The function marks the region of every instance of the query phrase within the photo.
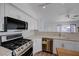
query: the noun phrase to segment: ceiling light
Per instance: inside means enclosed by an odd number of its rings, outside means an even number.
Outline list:
[[[46,6],[41,7],[44,8],[46,8]]]

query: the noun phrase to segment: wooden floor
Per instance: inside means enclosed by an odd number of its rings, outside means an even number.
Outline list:
[[[52,54],[45,52],[40,51],[40,52],[35,53],[34,57],[35,56],[52,56]]]

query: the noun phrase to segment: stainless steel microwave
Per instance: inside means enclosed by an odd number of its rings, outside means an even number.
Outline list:
[[[13,30],[27,30],[28,28],[28,22],[23,21],[10,17],[4,17],[4,31]]]

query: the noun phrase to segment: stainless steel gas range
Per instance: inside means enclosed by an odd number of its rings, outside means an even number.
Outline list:
[[[7,49],[12,51],[11,55],[14,56],[32,56],[33,54],[33,44],[31,40],[27,39],[23,39],[22,34],[18,34],[16,35],[11,35],[7,36],[7,41],[1,43],[1,46]],[[11,39],[13,40],[10,40]],[[3,52],[4,52],[4,51],[3,50]]]

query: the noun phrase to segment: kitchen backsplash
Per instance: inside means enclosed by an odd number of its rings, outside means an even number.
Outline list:
[[[63,32],[59,33],[61,32],[35,32],[35,35],[39,35],[38,34],[41,36],[48,36],[59,37],[59,36],[64,37],[70,39],[78,39],[79,41],[79,33],[72,32],[74,33]]]
[[[63,37],[66,37],[70,39],[79,39],[79,33],[61,33],[62,38]]]

